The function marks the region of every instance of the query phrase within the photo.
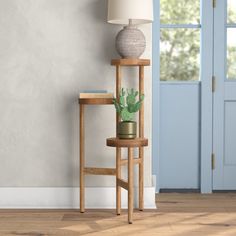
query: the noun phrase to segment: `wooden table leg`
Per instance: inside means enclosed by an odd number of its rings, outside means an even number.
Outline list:
[[[133,186],[133,168],[134,170],[133,161],[133,148],[129,147],[128,150],[128,221],[131,225],[132,224],[133,218],[133,191],[134,193]]]
[[[142,211],[144,207],[144,202],[143,197],[144,193],[144,183],[143,179],[144,171],[144,165],[143,161],[144,157],[144,149],[145,148],[141,147],[139,149],[139,157],[141,160],[141,162],[139,164],[139,209]],[[144,136],[144,106],[142,103],[139,113],[139,137],[143,138]],[[140,95],[144,94],[144,66],[140,66],[139,69],[139,93]]]
[[[82,104],[80,104],[80,212],[83,213],[84,213],[85,209],[84,208],[84,137],[84,105]]]
[[[122,187],[118,186],[118,180],[117,182],[118,177],[120,180],[121,176],[121,148],[116,148],[116,209],[117,215],[120,215],[121,211],[121,188]],[[118,64],[116,67],[116,97],[119,101],[120,98],[121,82],[121,68]],[[118,113],[116,113],[116,136],[118,136],[118,124],[121,120],[121,119]]]
[[[139,148],[140,159],[139,168],[139,210],[142,211],[143,211],[144,207],[144,192],[143,194],[144,190],[144,181],[143,179],[144,171],[143,154],[143,148]]]
[[[118,179],[122,178],[121,177],[121,148],[116,148],[116,209],[117,215],[120,215],[121,213],[121,188],[118,184]]]

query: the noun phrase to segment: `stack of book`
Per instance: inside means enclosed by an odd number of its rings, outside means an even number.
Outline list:
[[[83,91],[79,94],[79,98],[81,99],[85,98],[83,99],[87,98],[85,99],[92,98],[114,98],[114,94],[112,93],[110,93],[105,90],[85,90],[87,91]]]

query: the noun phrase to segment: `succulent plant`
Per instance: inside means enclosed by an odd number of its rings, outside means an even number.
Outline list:
[[[134,91],[134,89],[133,88],[129,90],[128,88],[125,92],[125,90],[123,87],[120,92],[120,96],[119,100],[117,99],[113,99],[113,102],[115,106],[117,113],[119,113],[123,121],[132,121],[134,118],[134,113],[136,113],[141,107],[141,105],[144,99],[144,95],[143,94],[139,96],[139,100],[137,102],[136,100],[139,93],[138,91]]]

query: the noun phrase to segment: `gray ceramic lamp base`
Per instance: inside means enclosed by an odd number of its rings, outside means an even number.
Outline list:
[[[142,55],[145,50],[146,46],[146,42],[145,37],[142,31],[132,25],[127,25],[129,26],[126,26],[120,31],[116,37],[116,49],[119,54],[122,58],[138,58]]]

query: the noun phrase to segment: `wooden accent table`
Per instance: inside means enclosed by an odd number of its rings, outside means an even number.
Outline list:
[[[87,175],[116,175],[116,169],[112,168],[94,168],[85,167],[84,162],[85,164],[85,149],[84,144],[85,136],[84,119],[85,105],[113,105],[113,99],[111,98],[82,98],[80,100],[79,98],[80,110],[80,212],[82,213],[85,211],[84,202],[85,193],[84,188],[84,176]]]
[[[109,147],[113,143],[116,148],[116,179],[117,177],[116,186],[116,208],[118,216],[121,210],[121,183],[119,179],[121,178],[121,165],[127,163],[127,160],[121,160],[121,147],[128,147],[130,157],[133,156],[133,147],[139,147],[139,158],[132,161],[139,164],[139,209],[143,211],[144,205],[143,194],[144,188],[144,183],[143,179],[144,171],[144,149],[143,147],[147,145],[147,141],[144,137],[144,104],[142,104],[139,113],[139,120],[138,124],[139,130],[139,139],[132,140],[128,140],[108,139],[107,144]],[[150,65],[150,59],[114,59],[111,61],[111,65],[116,66],[116,98],[119,99],[120,95],[122,75],[122,67],[138,67],[139,71],[139,94],[144,94],[144,67]],[[122,120],[117,112],[116,119],[116,135],[117,137],[118,123]],[[132,223],[132,215],[133,214],[129,213],[129,223]],[[129,211],[132,211],[133,208],[129,207]],[[126,145],[131,145],[130,147]]]
[[[143,167],[143,163],[142,158],[134,158],[133,149],[136,147],[141,147],[148,146],[148,140],[143,138],[131,139],[130,139],[109,138],[108,140],[107,138],[107,146],[121,148],[128,148],[128,160],[124,159],[117,163],[116,169],[120,169],[122,165],[126,165],[128,162],[128,182],[124,181],[118,174],[116,179],[117,183],[117,188],[121,187],[127,190],[128,192],[128,221],[131,225],[132,221],[133,215],[133,188],[134,178],[133,173],[134,165],[137,164],[142,165],[142,169]],[[117,201],[121,203],[121,197],[120,195],[116,196],[118,197]],[[119,215],[120,213],[120,205],[119,204],[117,211]],[[143,179],[139,177],[139,185],[141,185],[141,181],[143,181]],[[139,193],[139,200],[143,200],[141,195]]]
[[[107,139],[107,146],[116,147],[116,169],[112,168],[89,168],[84,166],[84,137],[85,133],[84,126],[84,113],[85,105],[109,105],[113,104],[113,98],[102,99],[104,98],[91,98],[87,99],[83,98],[84,99],[79,99],[80,109],[80,212],[82,213],[85,211],[84,206],[84,175],[111,175],[116,176],[116,210],[118,215],[120,215],[121,209],[121,187],[127,189],[129,198],[128,203],[128,207],[129,211],[128,218],[129,223],[132,223],[133,203],[133,164],[139,164],[139,209],[143,210],[144,207],[143,198],[144,180],[143,182],[144,168],[143,162],[144,156],[144,151],[143,147],[148,145],[148,140],[144,138],[144,106],[142,103],[139,113],[139,138],[130,140],[125,139],[121,139],[115,138]],[[144,67],[150,65],[150,59],[115,59],[111,61],[111,65],[116,66],[116,98],[119,99],[121,87],[121,83],[122,75],[121,67],[125,66],[138,67],[139,69],[139,94],[144,94]],[[125,165],[128,164],[129,179],[127,183],[121,179],[121,166]],[[121,159],[121,148],[128,148],[128,160]],[[133,158],[133,148],[139,147],[139,154],[138,158]],[[117,113],[116,118],[116,137],[117,135],[117,128],[118,124],[121,120],[120,116]]]

